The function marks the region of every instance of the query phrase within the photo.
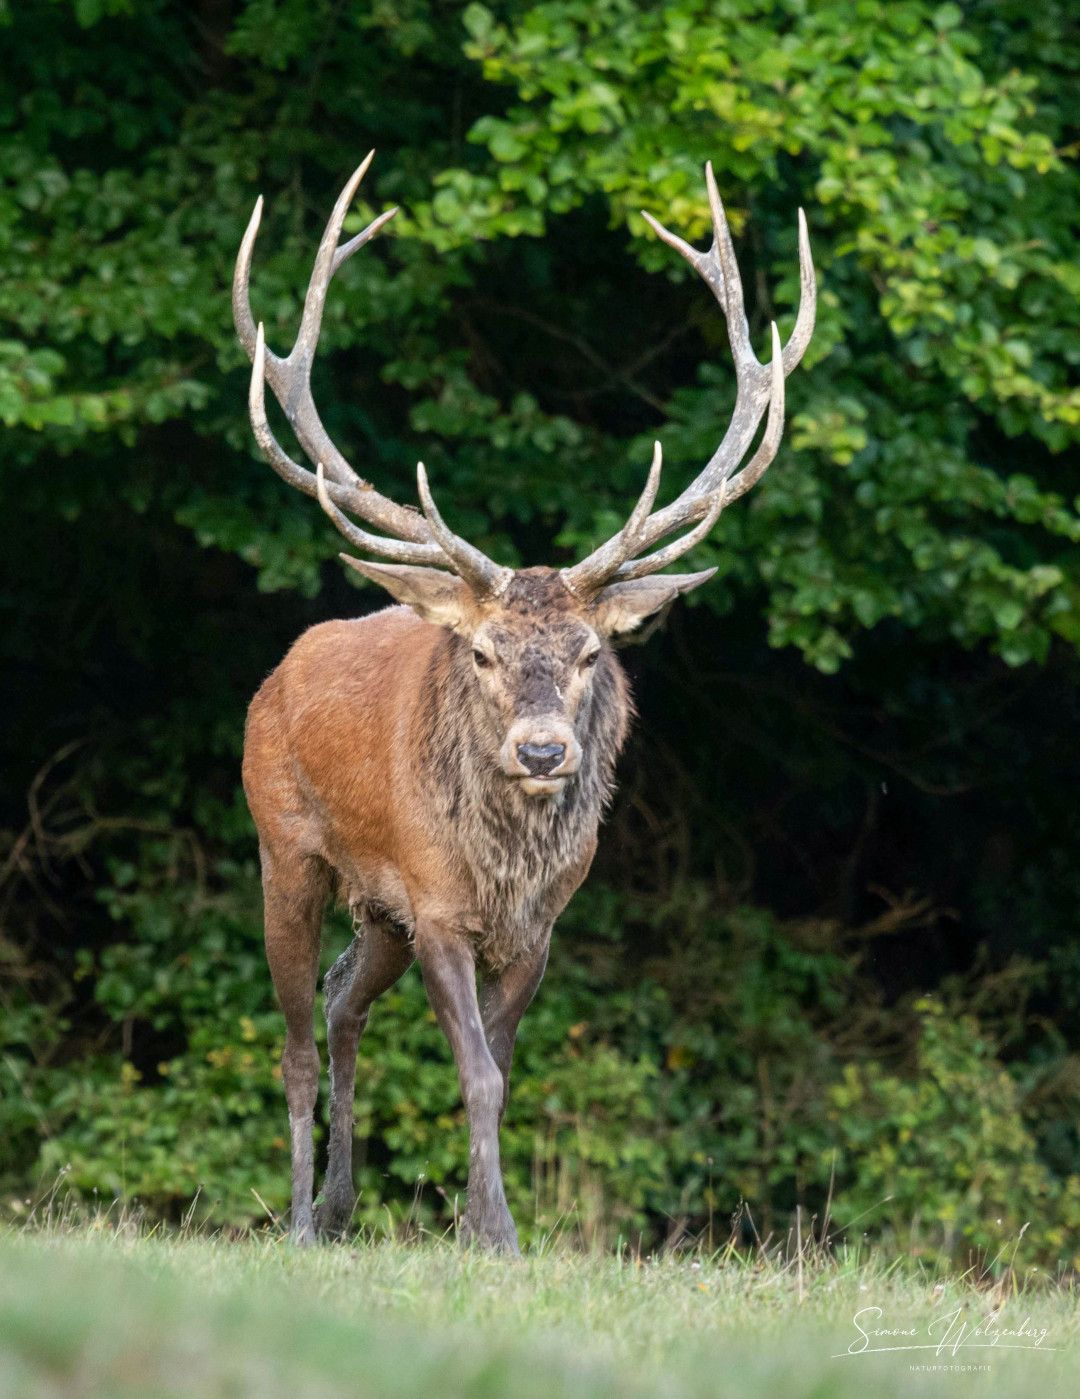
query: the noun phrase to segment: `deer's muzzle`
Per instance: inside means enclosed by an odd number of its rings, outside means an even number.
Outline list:
[[[565,719],[555,716],[533,716],[518,720],[513,724],[502,745],[500,756],[501,765],[506,775],[519,781],[523,793],[530,796],[556,796],[580,767],[582,752],[572,728]]]

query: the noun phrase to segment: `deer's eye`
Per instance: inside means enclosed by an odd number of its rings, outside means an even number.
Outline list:
[[[474,647],[472,651],[473,660],[477,667],[481,669],[490,667],[492,663],[491,658],[480,648]]]
[[[586,655],[581,662],[582,669],[589,669],[595,666],[600,656],[600,651],[596,650]]]

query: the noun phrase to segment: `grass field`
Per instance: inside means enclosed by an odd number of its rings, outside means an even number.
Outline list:
[[[257,1235],[238,1241],[187,1234],[156,1234],[99,1225],[0,1232],[0,1394],[5,1399],[45,1396],[261,1396],[374,1396],[489,1399],[590,1399],[594,1396],[736,1396],[740,1399],[846,1399],[930,1395],[1054,1396],[1080,1394],[1080,1316],[1075,1289],[1061,1282],[1020,1289],[1006,1277],[990,1287],[923,1277],[867,1257],[780,1259],[588,1257],[558,1243],[515,1262],[462,1252],[448,1242],[340,1245],[298,1252],[277,1236]],[[859,1336],[852,1317],[863,1308],[882,1308],[880,1320],[864,1312],[863,1325],[916,1330],[914,1337],[872,1339],[871,1344],[934,1346],[952,1336],[941,1348],[844,1355]],[[993,1312],[995,1341],[970,1331]]]

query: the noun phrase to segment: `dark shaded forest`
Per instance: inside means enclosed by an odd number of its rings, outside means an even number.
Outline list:
[[[773,317],[787,336],[798,297],[796,208],[805,207],[819,275],[819,328],[788,390],[788,431],[777,462],[689,559],[719,574],[626,659],[640,712],[593,874],[557,929],[550,975],[524,1023],[504,1147],[508,1189],[525,1235],[560,1225],[591,1241],[727,1238],[729,1228],[783,1232],[798,1206],[919,1252],[992,1255],[1022,1229],[1031,1258],[1080,1266],[1080,937],[1078,933],[1080,269],[1076,261],[1078,34],[1066,4],[639,0],[452,6],[425,0],[198,0],[34,0],[0,9],[0,406],[4,508],[0,834],[0,1207],[14,1218],[57,1179],[80,1200],[136,1200],[154,1216],[242,1223],[281,1209],[289,1194],[286,1119],[277,1063],[283,1031],[263,958],[255,840],[238,781],[245,705],[304,627],[384,605],[335,562],[339,540],[315,504],[288,490],[256,453],[246,415],[248,367],[233,330],[227,289],[256,195],[267,198],[251,290],[271,346],[290,346],[319,231],[338,190],[369,147],[379,151],[347,233],[393,204],[402,212],[334,281],[314,383],[322,419],[357,468],[398,501],[412,501],[421,456],[451,522],[503,563],[566,563],[620,525],[660,437],[672,494],[707,461],[729,420],[734,384],[722,315],[706,290],[647,229],[643,208],[701,247],[710,224],[702,167],[711,158],[729,210],[760,355]],[[358,1221],[379,1229],[446,1223],[463,1182],[464,1126],[455,1073],[415,975],[381,1001],[360,1049]],[[328,923],[328,960],[349,934],[340,912]]]

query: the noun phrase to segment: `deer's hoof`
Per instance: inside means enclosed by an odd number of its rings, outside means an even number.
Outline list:
[[[459,1240],[463,1246],[475,1248],[502,1255],[515,1257],[521,1255],[515,1226],[508,1214],[505,1219],[494,1221],[474,1221],[467,1215],[462,1219],[459,1229]]]
[[[290,1231],[290,1243],[299,1248],[307,1248],[313,1246],[316,1242],[316,1235],[313,1221],[310,1217],[294,1222]]]
[[[340,1240],[347,1236],[351,1222],[356,1200],[355,1194],[343,1191],[324,1191],[314,1208],[314,1226],[318,1235],[325,1239]]]

